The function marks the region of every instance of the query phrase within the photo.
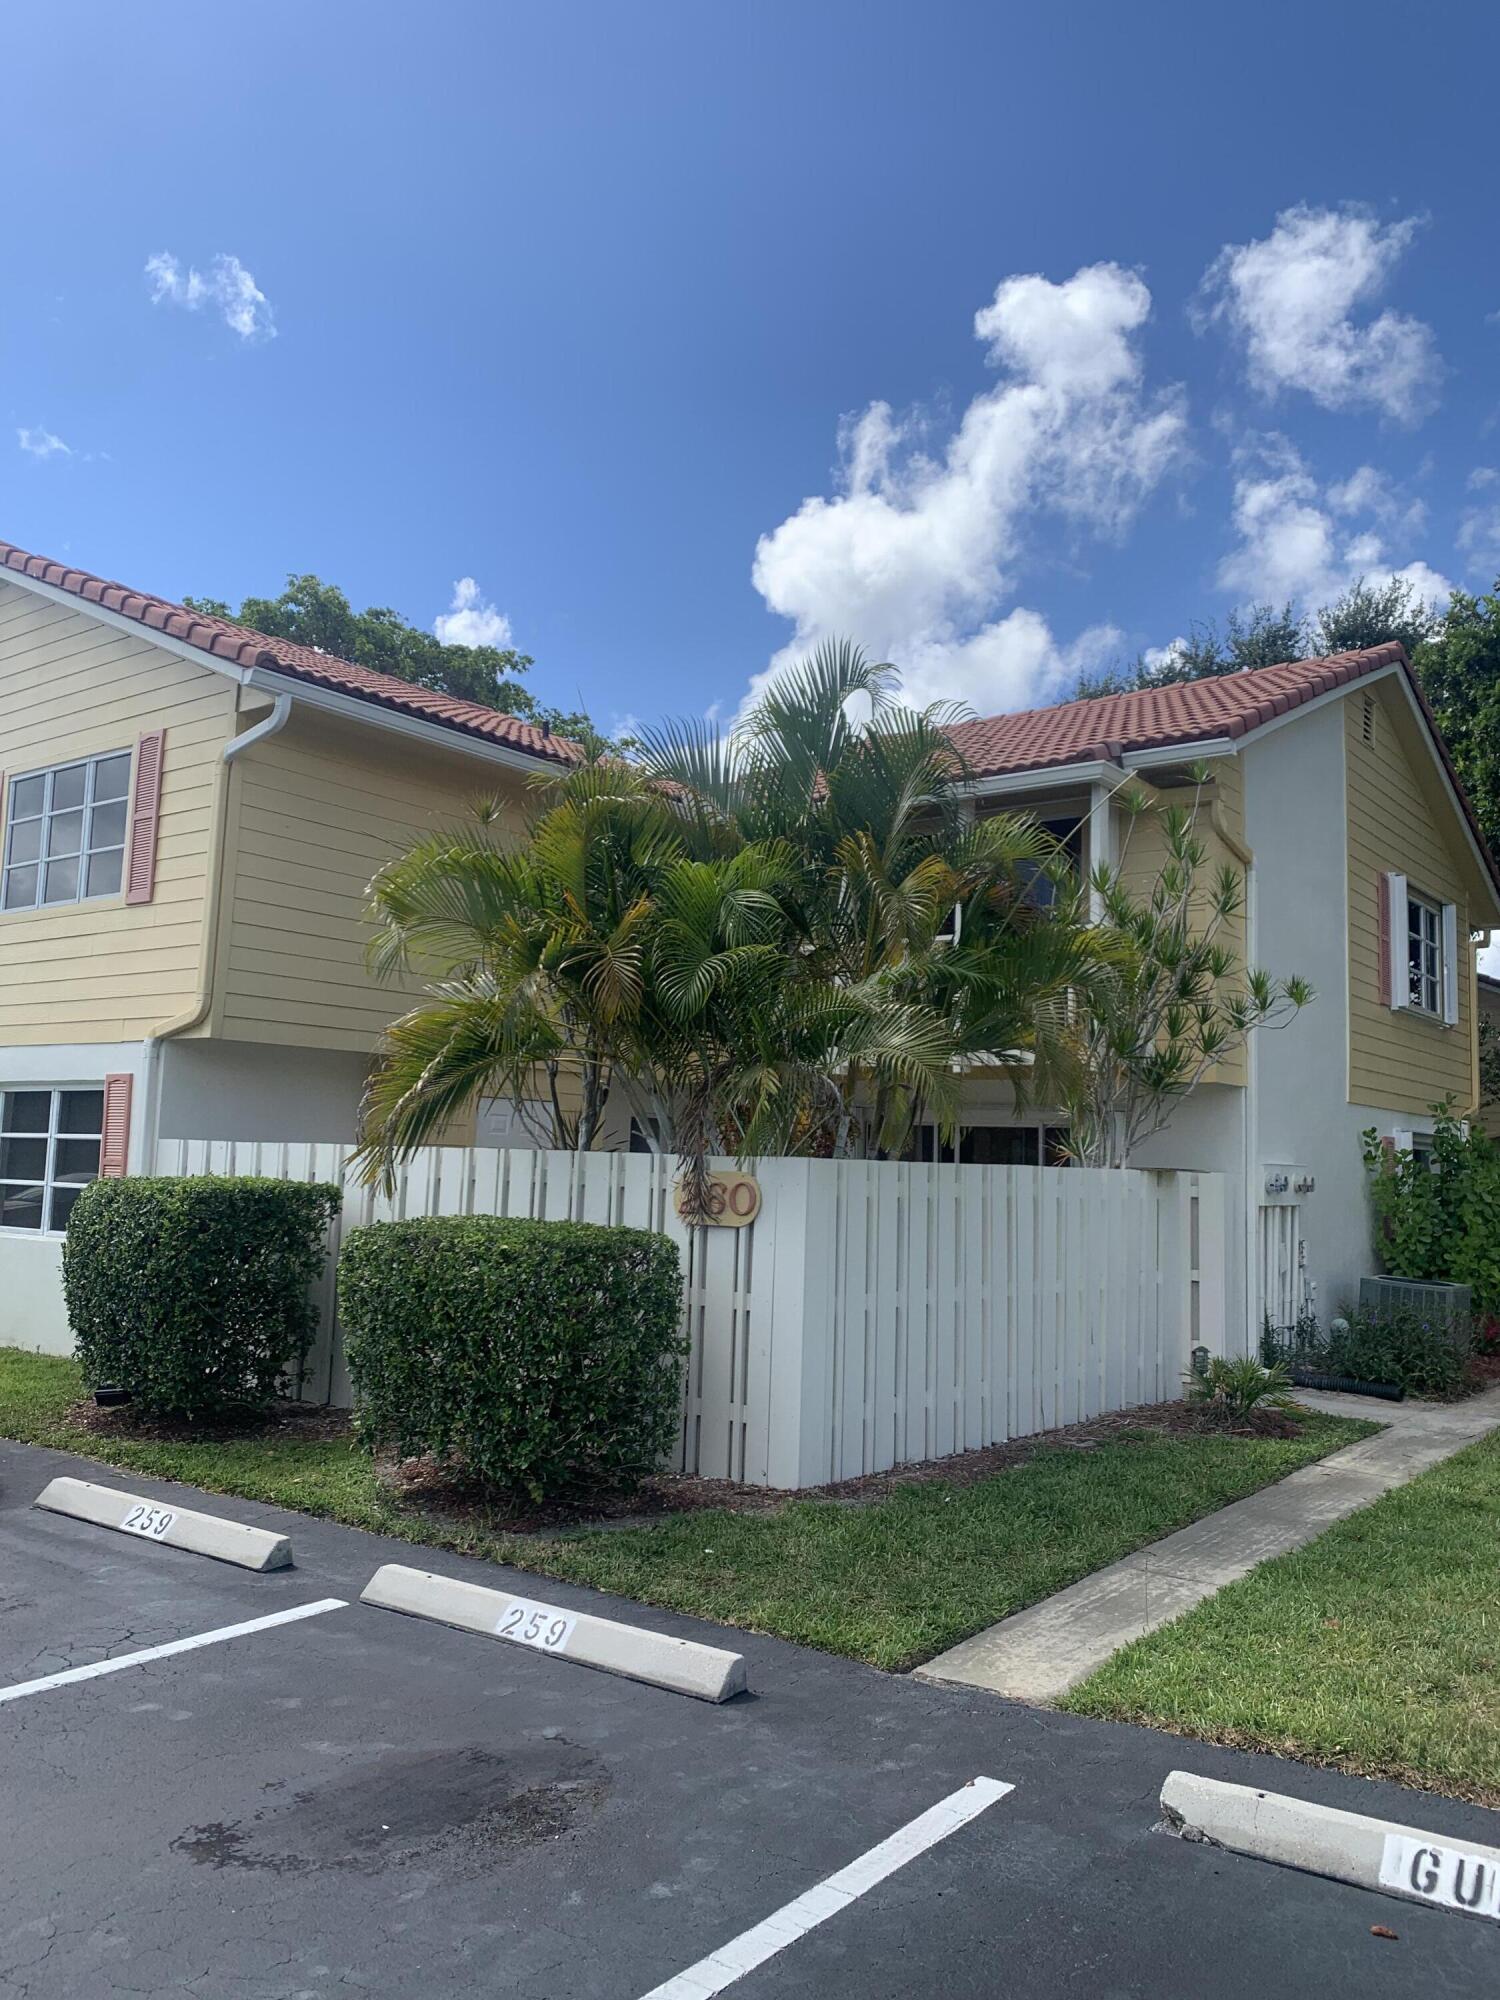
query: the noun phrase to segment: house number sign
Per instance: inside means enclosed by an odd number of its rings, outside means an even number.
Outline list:
[[[714,1172],[709,1177],[706,1214],[690,1218],[685,1205],[686,1195],[684,1184],[679,1180],[675,1190],[675,1207],[679,1217],[698,1221],[710,1226],[743,1227],[754,1221],[761,1208],[761,1190],[754,1176],[736,1172]]]

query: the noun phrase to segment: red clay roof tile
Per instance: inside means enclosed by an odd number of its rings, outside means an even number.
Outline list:
[[[7,571],[36,579],[163,633],[237,667],[257,667],[299,679],[551,762],[566,765],[579,760],[579,746],[515,717],[474,702],[425,689],[401,679],[156,598],[22,550],[0,540],[0,575]]]
[[[1407,665],[1402,647],[1395,642],[1369,649],[1157,688],[1086,699],[958,724],[949,733],[976,777],[1000,776],[1098,760],[1117,761],[1124,753],[1242,736],[1263,723],[1349,681],[1393,665]]]

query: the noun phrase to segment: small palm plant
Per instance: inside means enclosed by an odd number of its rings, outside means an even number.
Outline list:
[[[1195,1371],[1187,1377],[1187,1399],[1214,1420],[1231,1426],[1242,1424],[1264,1409],[1284,1412],[1296,1407],[1290,1377],[1281,1363],[1266,1365],[1253,1356],[1230,1357],[1212,1356],[1201,1373]]]

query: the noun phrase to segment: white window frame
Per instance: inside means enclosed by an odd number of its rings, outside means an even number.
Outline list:
[[[1393,1002],[1420,1017],[1453,1027],[1458,1020],[1458,951],[1456,906],[1420,891],[1403,881],[1402,904],[1404,923],[1399,935],[1399,955],[1393,968]],[[1419,947],[1423,964],[1414,974],[1412,966],[1413,944]],[[1414,920],[1419,928],[1414,936]]]
[[[5,1175],[0,1178],[0,1190],[40,1186],[42,1190],[41,1221],[36,1229],[0,1222],[0,1237],[20,1237],[32,1240],[61,1238],[67,1225],[55,1230],[50,1226],[54,1191],[59,1187],[80,1187],[89,1183],[56,1179],[58,1142],[79,1140],[94,1143],[99,1149],[101,1167],[105,1085],[102,1079],[97,1082],[74,1082],[59,1084],[40,1082],[10,1082],[0,1085],[0,1127],[4,1124],[4,1097],[13,1094],[48,1094],[49,1102],[47,1132],[12,1133],[0,1130],[0,1165],[4,1165],[3,1145],[6,1138],[46,1139],[46,1154],[42,1181],[29,1177]],[[100,1097],[100,1133],[60,1131],[61,1096],[72,1093],[92,1093]],[[100,1170],[97,1166],[91,1179],[99,1178]]]
[[[1402,936],[1402,966],[1407,985],[1407,1006],[1410,1011],[1434,1019],[1442,1019],[1445,986],[1443,954],[1443,905],[1408,885],[1406,893],[1405,926]],[[1417,965],[1413,966],[1413,951],[1417,952]]]
[[[107,902],[123,897],[129,844],[134,763],[132,750],[125,747],[13,774],[6,783],[3,863],[0,867],[0,916],[42,909],[62,909],[81,902]],[[59,812],[82,812],[76,888],[72,897],[44,899],[48,856],[46,852],[48,827]],[[124,825],[120,841],[90,846],[96,804],[124,804]],[[86,888],[89,861],[96,855],[113,853],[120,856],[120,878],[115,888],[88,894]],[[98,765],[123,757],[127,763],[125,790],[116,800],[97,801],[95,795]],[[80,769],[86,773],[82,806],[54,808],[53,797],[58,775]],[[16,826],[35,824],[40,827],[39,850],[35,861],[12,860]],[[35,779],[45,780],[41,814],[15,814],[18,786]],[[10,903],[8,899],[11,876],[16,869],[36,867],[36,887],[31,902]]]

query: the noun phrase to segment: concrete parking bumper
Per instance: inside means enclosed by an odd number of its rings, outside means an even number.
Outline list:
[[[292,1545],[286,1536],[92,1482],[65,1476],[52,1479],[33,1504],[37,1507],[129,1534],[155,1544],[195,1553],[262,1573],[292,1565]]]
[[[504,1639],[611,1673],[718,1704],[745,1690],[747,1683],[743,1656],[728,1651],[409,1567],[395,1564],[382,1566],[361,1594],[361,1602],[430,1619],[489,1637]]]

